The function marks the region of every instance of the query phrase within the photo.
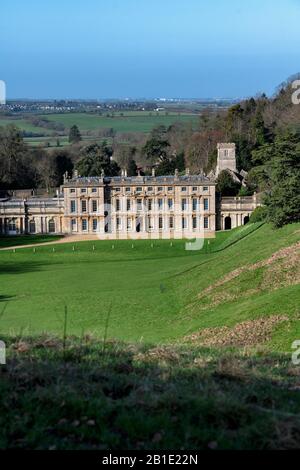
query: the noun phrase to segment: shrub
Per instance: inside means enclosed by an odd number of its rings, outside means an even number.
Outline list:
[[[267,211],[265,207],[263,206],[261,206],[256,208],[250,217],[250,222],[253,223],[261,222],[266,221],[267,215]]]

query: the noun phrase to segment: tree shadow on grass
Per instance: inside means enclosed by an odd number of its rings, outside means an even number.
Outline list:
[[[57,262],[57,260],[54,264],[53,261],[33,262],[27,262],[15,261],[13,262],[0,265],[0,275],[3,274],[20,274],[39,271],[42,271],[45,266],[52,265],[60,265],[64,263],[60,262]]]
[[[297,385],[299,370],[291,365],[288,357],[268,354],[262,356],[246,355],[237,351],[204,349],[190,346],[171,345],[155,347],[111,341],[104,343],[87,336],[80,338],[67,338],[66,343],[54,337],[45,336],[37,338],[7,338],[9,354],[6,368],[1,370],[0,401],[2,408],[0,419],[0,448],[49,449],[145,449],[149,450],[172,449],[238,449],[297,448],[300,444],[300,399]]]
[[[56,241],[62,238],[61,236],[51,235],[24,235],[10,236],[0,235],[0,248],[8,248],[12,247],[25,246],[30,244],[43,243],[51,242]]]
[[[0,295],[0,302],[7,302],[11,299],[15,297],[16,296],[6,295]]]

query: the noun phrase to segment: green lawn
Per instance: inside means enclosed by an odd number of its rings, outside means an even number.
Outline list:
[[[124,340],[151,342],[174,340],[199,329],[214,326],[234,325],[244,320],[284,313],[294,318],[299,310],[299,285],[290,285],[274,290],[257,288],[256,277],[247,272],[220,288],[238,293],[229,300],[209,307],[210,297],[198,300],[199,293],[236,268],[267,258],[274,252],[299,240],[299,223],[279,230],[273,230],[268,224],[252,232],[248,227],[248,236],[239,241],[237,234],[245,229],[219,234],[216,240],[206,244],[202,251],[185,251],[183,241],[153,241],[139,241],[134,242],[126,241],[108,242],[104,241],[78,243],[74,252],[72,244],[38,247],[34,254],[32,249],[20,249],[15,252],[0,252],[1,270],[0,274],[2,303],[6,308],[1,320],[1,332],[8,334],[36,334],[44,331],[61,334],[63,330],[64,306],[68,306],[68,333],[80,335],[89,332],[103,337],[106,321],[108,325],[108,336]],[[277,348],[287,349],[292,333],[285,338],[277,338]],[[230,237],[237,242],[221,251],[217,251]]]
[[[0,249],[3,248],[7,248],[16,246],[36,244],[55,241],[63,237],[55,235],[22,235],[20,236],[0,236]]]

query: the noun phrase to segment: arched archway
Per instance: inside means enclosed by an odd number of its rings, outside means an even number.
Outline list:
[[[9,219],[8,224],[8,233],[11,234],[15,234],[17,233],[16,218],[11,218],[13,219]]]
[[[232,224],[231,217],[229,216],[227,216],[224,221],[224,226],[225,230],[231,230],[232,226]]]
[[[250,217],[249,216],[245,216],[244,219],[244,225],[248,224],[250,220]]]

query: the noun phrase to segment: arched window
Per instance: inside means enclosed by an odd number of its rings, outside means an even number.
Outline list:
[[[31,233],[35,233],[36,231],[36,226],[35,221],[33,218],[31,221],[30,219],[29,226],[29,232]]]
[[[228,215],[225,219],[224,223],[225,225],[225,230],[231,230],[232,224],[230,215],[229,217]]]
[[[51,233],[55,233],[56,229],[55,231],[55,221],[52,219],[50,219],[48,223],[48,232]]]
[[[10,219],[8,223],[8,231],[11,232],[16,232],[16,219],[14,218],[12,219]]]
[[[137,217],[136,220],[136,232],[139,233],[141,232],[142,228],[142,219],[141,217]]]

